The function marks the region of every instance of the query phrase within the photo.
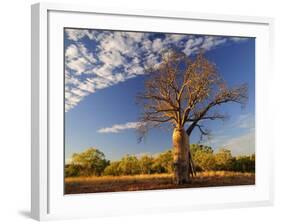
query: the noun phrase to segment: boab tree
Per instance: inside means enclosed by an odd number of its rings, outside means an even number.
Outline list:
[[[215,65],[205,58],[202,52],[192,58],[188,58],[185,54],[174,52],[170,52],[165,54],[160,65],[150,70],[151,74],[145,84],[145,91],[137,96],[143,108],[143,112],[140,119],[140,124],[139,130],[143,136],[151,127],[158,127],[167,122],[173,130],[172,140],[173,144],[174,176],[174,180],[175,184],[181,184],[189,182],[190,176],[195,174],[194,166],[191,158],[189,140],[190,136],[196,127],[201,133],[201,137],[210,133],[202,124],[202,121],[209,120],[223,119],[227,116],[214,110],[217,106],[230,102],[244,104],[247,100],[247,95],[248,89],[246,84],[231,88],[227,86],[225,82],[219,74]]]

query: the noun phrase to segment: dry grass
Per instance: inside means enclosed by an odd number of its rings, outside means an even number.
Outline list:
[[[245,185],[251,185],[255,184],[255,173],[244,173],[224,171],[209,171],[207,172],[200,172],[197,176],[192,179],[191,183],[186,184],[178,186],[173,183],[173,178],[172,174],[160,174],[144,175],[126,176],[122,176],[82,177],[70,177],[65,179],[65,194],[89,193],[104,192],[129,191],[161,189],[189,188],[200,187],[222,186]]]
[[[149,175],[145,174],[141,174],[141,175],[116,176],[103,176],[99,177],[95,176],[85,177],[69,177],[65,179],[65,181],[66,183],[71,182],[71,183],[80,182],[105,182],[110,181],[114,182],[125,181],[129,181],[140,180],[140,179],[145,181],[147,180],[152,181],[150,180],[155,180],[168,178],[172,178],[172,174],[153,174]]]

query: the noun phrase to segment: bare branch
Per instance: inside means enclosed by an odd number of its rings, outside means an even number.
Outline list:
[[[208,138],[211,134],[211,131],[210,130],[205,128],[202,124],[196,124],[195,127],[197,127],[200,132],[200,141],[199,139],[200,143],[206,135]]]
[[[214,108],[225,103],[232,102],[243,105],[247,102],[248,88],[246,84],[237,87],[229,88],[218,73],[215,65],[205,58],[202,52],[197,55],[194,59],[185,57],[185,55],[174,52],[169,52],[163,59],[162,63],[155,69],[151,69],[152,72],[145,84],[145,92],[138,95],[138,100],[142,102],[144,111],[140,121],[145,122],[154,122],[153,127],[161,125],[162,123],[169,122],[175,127],[183,128],[187,122],[190,123],[186,130],[187,134],[190,135],[196,126],[203,135],[207,133],[198,122],[202,120],[210,120],[225,119],[227,115],[211,112]]]
[[[247,96],[247,92],[248,88],[246,84],[244,84],[236,88],[228,89],[224,86],[215,96],[213,101],[212,101],[205,107],[201,110],[199,111],[195,111],[196,117],[192,119],[193,123],[187,128],[186,132],[189,136],[193,130],[196,126],[199,121],[203,119],[208,119],[212,120],[219,119],[224,119],[224,116],[217,115],[215,116],[205,116],[211,109],[219,105],[224,104],[230,102],[238,103],[244,105],[246,102],[248,98]],[[189,120],[188,117],[187,120]]]
[[[204,116],[200,118],[200,121],[205,120],[218,120],[216,119],[224,120],[228,118],[228,116],[224,114],[215,113],[213,114],[208,116]],[[198,118],[189,118],[188,117],[187,122],[193,122],[198,120]]]

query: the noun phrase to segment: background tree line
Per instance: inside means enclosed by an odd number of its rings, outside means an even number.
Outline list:
[[[90,148],[85,151],[80,153],[75,153],[72,155],[71,162],[65,165],[65,177],[84,176],[106,176],[108,175],[113,176],[130,175],[145,174],[168,173],[173,173],[173,157],[172,150],[168,150],[157,155],[153,156],[149,155],[145,155],[138,157],[134,155],[126,155],[121,160],[115,161],[110,161],[106,159],[104,153],[97,149],[93,148]],[[255,156],[254,154],[247,156],[232,156],[231,151],[226,149],[221,149],[216,152],[210,147],[208,146],[196,144],[191,144],[190,149],[192,158],[193,158],[196,171],[219,171],[223,170],[225,171],[248,172],[255,172]]]

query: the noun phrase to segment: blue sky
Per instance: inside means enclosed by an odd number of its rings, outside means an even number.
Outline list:
[[[255,148],[254,144],[255,116],[255,38],[249,38],[171,34],[132,32],[124,32],[66,28],[64,33],[65,51],[65,155],[67,160],[75,152],[79,152],[91,147],[97,148],[104,152],[107,158],[113,160],[119,159],[126,154],[155,154],[172,147],[172,130],[164,129],[152,129],[143,142],[138,143],[136,130],[141,109],[136,103],[136,94],[144,90],[144,82],[148,75],[144,70],[151,66],[161,63],[161,51],[176,47],[190,57],[196,55],[200,49],[204,50],[207,58],[216,64],[220,74],[229,86],[233,86],[245,83],[249,85],[249,99],[244,109],[236,103],[225,104],[217,109],[228,114],[230,118],[226,121],[206,121],[204,125],[213,131],[210,139],[204,139],[202,143],[212,146],[216,150],[223,147],[230,149],[234,155],[253,153]],[[191,143],[197,143],[200,139],[199,131],[195,130],[191,136]]]

